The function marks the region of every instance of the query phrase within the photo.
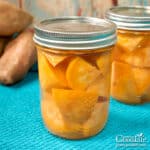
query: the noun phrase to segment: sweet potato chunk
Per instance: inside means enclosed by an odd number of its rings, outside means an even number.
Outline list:
[[[6,47],[3,54],[0,59],[0,83],[7,84],[12,84],[20,80],[25,76],[29,69],[36,61],[36,51],[34,43],[32,39],[33,37],[33,33],[29,31],[24,31],[24,32],[20,34],[17,38],[10,41]]]
[[[52,88],[52,87],[59,86],[59,80],[56,75],[54,69],[49,63],[44,55],[41,51],[38,51],[38,63],[39,73],[40,83],[43,90],[48,90]]]
[[[86,121],[90,116],[92,112],[96,102],[98,99],[98,95],[92,92],[87,92],[75,90],[71,90],[57,89],[52,89],[52,97],[53,99],[56,103],[59,108],[61,113],[65,120],[71,122],[82,123]]]
[[[87,135],[88,136],[93,135],[103,128],[107,120],[108,115],[108,111],[109,101],[105,101],[107,102],[96,103],[96,104],[90,118],[84,123],[83,128],[83,132],[86,138]]]
[[[144,41],[142,46],[141,44],[141,48],[140,46],[135,52],[133,52],[129,55],[127,56],[129,57],[126,57],[125,61],[130,64],[137,67],[150,67],[150,39],[149,41],[150,35],[149,38],[148,36],[146,40],[145,38],[145,43]]]
[[[144,93],[148,88],[149,86],[150,88],[150,69],[145,69],[141,68],[133,67],[133,73],[135,80],[138,90],[138,94],[140,95]]]
[[[44,55],[48,58],[47,59],[52,66],[54,67],[64,60],[64,59],[68,57],[64,55],[62,55],[62,56],[50,53],[51,54],[46,54]]]
[[[130,65],[119,62],[114,61],[112,65],[112,71],[111,88],[111,96],[112,96],[118,100],[127,103],[140,103],[140,98],[138,96],[138,90],[135,81],[131,66]]]
[[[97,78],[96,79],[88,88],[87,91],[95,92],[100,96],[105,97],[109,97],[110,93],[110,74],[108,74],[104,76],[100,76]]]
[[[112,60],[120,61],[124,62],[128,62],[127,61],[129,54],[130,53],[126,53],[126,52],[121,49],[123,48],[121,48],[117,45],[116,45],[113,50],[112,53]]]
[[[97,92],[99,96],[107,97],[109,96],[110,84],[110,75],[111,71],[110,73],[111,67],[111,56],[109,52],[102,54],[97,58],[96,62],[99,69],[101,73],[101,75],[97,77],[93,83],[88,87],[87,91],[93,91]]]
[[[62,115],[61,114],[55,103],[55,102],[50,99],[49,98],[49,94],[48,97],[44,97],[44,100],[43,98],[41,105],[42,103],[41,107],[42,115],[45,123],[48,128],[56,132],[63,132],[65,129],[65,127]]]
[[[99,56],[96,62],[98,67],[100,70],[100,71],[103,75],[110,74],[111,62],[111,56],[110,52],[106,52],[108,53],[104,53]]]
[[[80,137],[83,136],[83,131],[82,124],[77,123],[73,122],[68,122],[63,119],[63,116],[60,111],[58,107],[51,97],[52,96],[48,93],[44,94],[44,99],[42,101],[41,106],[42,116],[45,124],[48,129],[49,130],[56,135],[63,136],[61,137],[66,137],[72,139],[78,139],[80,134]]]
[[[26,12],[25,13],[22,9],[18,8],[15,6],[3,0],[0,0],[0,35],[2,36],[6,36],[11,35],[16,32],[19,32],[26,28],[30,23],[31,25],[31,23],[33,19],[33,17]]]
[[[125,51],[122,45],[121,44],[121,43],[116,45],[113,51],[113,60],[117,60],[128,63],[129,64],[133,66],[140,67],[150,67],[150,49],[149,51],[150,43],[150,39],[149,41],[150,36],[144,36],[140,35],[142,36],[132,37],[134,36],[129,37],[128,41],[131,37],[132,39],[132,40],[130,44],[132,44],[132,45],[136,43],[138,45],[133,47],[135,47],[134,50],[130,51]],[[127,38],[123,37],[124,40]],[[118,36],[121,37],[121,36],[122,35]],[[125,42],[124,44],[126,44]]]
[[[139,36],[135,35],[124,35],[118,34],[118,40],[117,44],[121,47],[122,47],[124,51],[128,52],[132,52],[132,51],[136,50],[136,49],[140,43],[144,38],[144,36],[140,35]]]
[[[90,64],[83,59],[79,57],[77,57],[73,59],[70,63],[67,69],[66,76],[69,86],[73,89],[77,89],[84,90],[89,86],[90,86],[95,79],[100,75],[100,71]]]
[[[65,77],[65,65],[63,64],[60,65],[55,68],[51,65],[47,59],[47,57],[45,57],[45,53],[39,50],[38,53],[38,58],[39,72],[40,82],[43,89],[43,90],[47,90],[50,91],[52,87],[53,88],[65,88],[67,85]]]

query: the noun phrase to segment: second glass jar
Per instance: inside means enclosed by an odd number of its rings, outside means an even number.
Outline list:
[[[139,7],[116,7],[112,8],[107,12],[106,17],[116,23],[118,28],[118,40],[116,45],[113,51],[112,75],[111,86],[111,96],[119,101],[130,104],[138,104],[146,102],[150,102],[150,7],[143,7],[137,6]]]

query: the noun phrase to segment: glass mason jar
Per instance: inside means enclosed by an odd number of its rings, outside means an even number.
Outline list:
[[[111,86],[111,96],[119,101],[130,104],[138,104],[150,101],[150,7],[142,7],[139,6],[135,7],[116,7],[112,8],[106,13],[106,17],[116,23],[118,28],[118,41],[113,51],[112,75]]]
[[[115,24],[105,20],[87,17],[65,17],[61,18],[55,18],[42,21],[35,25],[35,31],[34,40],[36,44],[38,52],[38,58],[39,74],[41,89],[41,109],[44,122],[49,131],[56,135],[70,139],[77,139],[86,138],[96,134],[103,128],[107,120],[109,103],[110,89],[111,54],[113,46],[116,40],[116,29]]]

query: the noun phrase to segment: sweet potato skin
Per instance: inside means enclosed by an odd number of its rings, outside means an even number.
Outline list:
[[[3,36],[7,36],[11,35],[16,32],[20,32],[24,30],[26,27],[32,23],[33,17],[29,14],[21,9],[16,7],[16,6],[7,2],[3,0],[0,0],[0,35]]]
[[[7,85],[12,84],[22,79],[26,74],[30,68],[36,61],[36,51],[34,43],[32,37],[33,39],[33,34],[31,31],[27,30],[23,32],[17,37],[17,38],[10,41],[6,47],[3,54],[0,58],[0,83],[5,84]]]
[[[2,54],[5,47],[7,43],[10,38],[8,37],[0,37],[0,57],[1,55]]]

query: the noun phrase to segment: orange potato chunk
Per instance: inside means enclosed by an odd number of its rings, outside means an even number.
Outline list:
[[[138,95],[138,92],[134,78],[131,66],[130,65],[119,62],[114,61],[112,65],[112,71],[111,88],[111,96],[122,102],[129,103],[140,103],[140,99]]]
[[[93,53],[95,54],[91,54],[81,55],[82,60],[83,59],[92,65],[96,65],[96,61],[100,55],[100,53]]]
[[[109,101],[101,102],[96,103],[90,117],[89,118],[84,124],[79,123],[66,120],[64,118],[62,113],[49,92],[44,92],[43,95],[43,99],[41,105],[42,115],[44,122],[46,126],[53,134],[68,138],[73,139],[78,139],[88,137],[95,134],[104,127],[104,126],[106,122],[108,113],[108,109]]]
[[[126,53],[126,52],[122,50],[122,48],[117,45],[116,45],[113,50],[112,53],[112,60],[114,60],[126,62],[127,57],[129,56],[129,53]]]
[[[66,121],[72,122],[81,123],[85,122],[90,116],[92,112],[96,102],[98,99],[98,95],[95,93],[91,92],[87,92],[75,90],[71,90],[57,89],[52,89],[52,95],[53,99],[56,103],[58,107],[59,108],[61,113],[65,120]]]
[[[45,53],[45,55],[47,58],[47,59],[52,66],[54,67],[67,58],[68,57],[64,55],[60,56],[62,55],[58,55],[50,53],[51,54]]]
[[[41,104],[42,116],[45,124],[49,131],[51,131],[53,134],[68,138],[73,139],[78,139],[82,137],[83,137],[83,129],[82,124],[75,123],[70,122],[66,122],[63,118],[63,116],[60,111],[54,100],[52,98],[51,93],[47,92],[43,92],[43,99]]]
[[[67,69],[66,76],[69,86],[73,89],[84,90],[93,83],[96,78],[100,75],[100,71],[90,64],[83,59],[79,57],[77,57],[73,59],[70,63]]]
[[[98,67],[99,68],[101,73],[104,75],[108,73],[110,73],[111,63],[111,53],[109,52],[105,53],[102,53],[98,58],[96,62]]]
[[[136,48],[136,50],[129,53],[123,50],[122,47],[118,44],[113,50],[113,60],[118,60],[124,62],[125,62],[134,66],[139,67],[150,67],[150,53],[149,49],[150,45],[150,39],[149,41],[150,36],[145,36],[142,41],[143,42],[140,42]]]
[[[66,58],[65,60],[58,64],[57,63],[57,67],[56,65],[54,69],[57,76],[61,82],[64,87],[67,88],[68,86],[68,82],[66,78],[66,72],[68,65],[72,58]]]
[[[110,52],[106,52],[108,53],[101,54],[96,61],[98,68],[100,69],[101,75],[97,77],[95,81],[89,86],[87,90],[89,91],[93,91],[97,92],[99,96],[107,97],[109,96],[110,84],[110,78],[111,62],[111,57]]]
[[[41,86],[43,89],[47,90],[51,90],[51,88],[63,88],[67,87],[67,83],[66,83],[67,81],[65,79],[65,69],[64,65],[61,65],[54,69],[52,65],[50,64],[49,63],[44,54],[44,53],[39,50],[38,53],[38,61],[39,71],[39,75]]]
[[[143,45],[140,46],[136,51],[132,53],[126,58],[126,62],[137,67],[150,67],[150,48],[149,50],[150,46],[150,42],[149,40],[150,36],[149,38],[147,38],[143,44]]]
[[[105,101],[105,102],[96,103],[95,108],[94,106],[94,110],[91,115],[91,116],[83,125],[83,132],[85,137],[94,135],[95,134],[99,131],[102,130],[102,129],[106,123],[108,115],[108,111],[109,101]]]
[[[118,39],[117,44],[121,47],[122,47],[124,51],[128,52],[132,52],[132,51],[136,50],[136,49],[140,43],[141,41],[142,43],[142,41],[144,37],[145,36],[139,35],[130,35],[132,34],[128,35],[124,35],[118,34]]]
[[[144,93],[148,88],[149,86],[150,88],[150,69],[145,69],[141,68],[133,67],[133,73],[135,80],[138,90],[138,94],[140,95]]]
[[[95,92],[100,96],[105,97],[109,97],[110,93],[110,73],[109,73],[104,76],[100,76],[93,82],[91,86],[88,87],[87,91]]]
[[[56,132],[63,132],[65,129],[65,124],[62,116],[59,110],[54,102],[55,101],[53,101],[49,99],[43,99],[41,105],[42,116],[46,125],[48,129]]]

